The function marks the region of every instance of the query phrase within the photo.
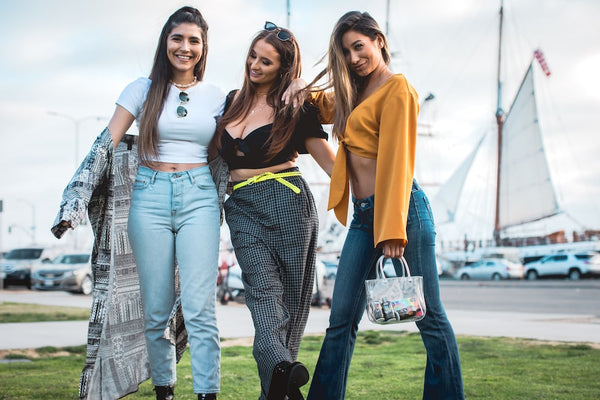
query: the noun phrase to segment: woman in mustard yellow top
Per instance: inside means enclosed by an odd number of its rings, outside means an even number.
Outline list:
[[[427,352],[423,399],[464,399],[459,355],[455,336],[440,300],[435,254],[435,234],[432,213],[426,196],[413,178],[418,108],[418,95],[404,76],[392,73],[388,66],[390,58],[386,39],[374,19],[368,13],[348,12],[338,22],[331,37],[326,71],[334,92],[320,92],[314,100],[321,108],[323,122],[333,123],[333,132],[340,144],[332,172],[329,204],[342,224],[346,224],[350,195],[354,206],[354,214],[340,258],[333,295],[329,324],[308,395],[309,400],[344,399],[346,382],[359,323],[365,310],[364,280],[374,276],[376,259],[383,253],[387,258],[405,256],[412,274],[423,276],[427,312],[425,318],[417,323]],[[401,371],[387,371],[385,380],[374,384],[397,384],[402,389]]]

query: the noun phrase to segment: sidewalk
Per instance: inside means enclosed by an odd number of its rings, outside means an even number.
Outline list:
[[[500,336],[555,341],[600,343],[600,319],[594,316],[520,313],[492,311],[479,311],[447,310],[448,315],[457,335],[484,336]],[[0,325],[0,350],[52,346],[59,347],[86,344],[87,321],[60,322],[10,323]],[[221,337],[227,339],[251,337],[255,334],[250,314],[245,305],[231,304],[226,306],[217,305],[217,319]],[[305,334],[323,334],[328,325],[329,309],[312,307]],[[392,330],[418,332],[415,323],[382,326],[371,323],[365,316],[360,325],[360,330]],[[16,301],[12,295],[13,300],[9,300],[0,295],[0,301]],[[80,297],[85,300],[90,298]]]

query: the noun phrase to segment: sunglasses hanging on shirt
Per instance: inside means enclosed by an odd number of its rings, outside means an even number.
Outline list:
[[[180,103],[176,110],[178,118],[182,118],[187,116],[188,112],[186,108],[185,109],[184,104],[187,104],[189,101],[189,96],[186,92],[182,91],[179,93],[179,97]]]

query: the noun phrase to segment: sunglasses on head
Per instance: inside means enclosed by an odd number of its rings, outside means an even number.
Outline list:
[[[189,102],[189,96],[186,92],[182,91],[179,94],[180,105],[178,106],[176,111],[177,113],[178,118],[182,118],[187,116],[188,112],[184,105],[185,104]]]
[[[287,31],[273,23],[269,21],[266,21],[264,26],[264,30],[271,32],[273,31],[277,31],[276,35],[278,39],[282,41],[286,41],[291,39],[291,33]]]

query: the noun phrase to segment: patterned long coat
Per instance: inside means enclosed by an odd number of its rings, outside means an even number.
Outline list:
[[[64,190],[60,209],[51,230],[57,238],[61,238],[67,230],[59,222],[68,221],[74,229],[88,216],[95,236],[92,253],[93,297],[88,330],[86,361],[80,378],[79,399],[117,399],[138,390],[138,385],[150,377],[149,363],[144,334],[144,317],[137,269],[128,238],[127,225],[132,188],[138,168],[137,137],[127,134],[114,150],[110,133],[106,128],[96,139],[91,149]],[[187,337],[179,300],[177,302],[164,335],[176,344],[178,361],[186,347]],[[227,182],[226,165],[220,157],[210,162],[211,171],[217,185],[221,209]]]

